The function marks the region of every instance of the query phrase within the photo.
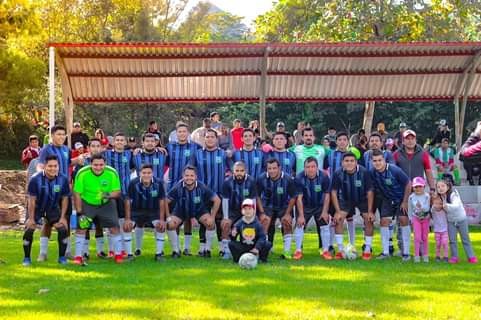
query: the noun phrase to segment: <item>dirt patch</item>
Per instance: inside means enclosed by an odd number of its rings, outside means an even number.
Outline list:
[[[13,205],[17,204],[21,206],[21,215],[20,222],[24,221],[25,210],[24,209],[25,205],[26,185],[26,171],[10,170],[0,170],[0,203],[4,204]],[[0,229],[4,229],[9,226],[15,229],[21,226],[20,225],[19,222],[12,224],[8,225],[1,228]]]

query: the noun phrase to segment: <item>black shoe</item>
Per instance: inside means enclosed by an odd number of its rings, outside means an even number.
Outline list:
[[[184,249],[182,253],[183,253],[184,256],[192,256],[192,254],[189,249]]]
[[[136,249],[134,253],[135,256],[140,256],[141,254],[141,250],[140,249]]]
[[[362,247],[362,252],[364,253],[366,246],[366,244],[363,244]],[[370,253],[372,254],[372,246],[370,249]]]
[[[204,257],[205,253],[204,251],[198,251],[198,257],[202,257],[200,258]]]
[[[173,252],[172,253],[172,258],[175,259],[181,258],[181,256],[180,252],[175,251]]]
[[[329,246],[328,250],[333,257],[335,254],[335,250],[333,246]]]
[[[219,257],[223,257],[225,253],[224,251],[219,251]]]
[[[469,185],[474,186],[475,184],[473,179],[468,179]]]
[[[101,259],[107,259],[109,258],[107,254],[105,252],[101,251],[97,253],[97,257]]]
[[[204,251],[204,256],[202,257],[207,258],[211,258],[211,251],[207,250]]]
[[[87,261],[88,261],[90,257],[88,253],[84,253],[83,255],[83,259]]]
[[[124,261],[129,262],[131,262],[135,260],[135,259],[134,255],[130,254],[131,255],[127,255],[124,259]]]
[[[162,252],[158,254],[155,254],[154,259],[157,262],[163,262],[164,260],[164,253]]]
[[[389,247],[389,255],[392,256],[394,255],[394,247],[395,246],[391,245]]]

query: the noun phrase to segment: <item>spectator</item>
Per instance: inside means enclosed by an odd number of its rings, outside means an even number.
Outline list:
[[[128,150],[132,150],[132,151],[136,149],[138,146],[136,140],[136,138],[134,137],[130,137],[129,136],[128,141],[126,148]]]
[[[182,126],[187,126],[185,122],[181,121],[177,121],[176,124],[176,128],[170,132],[169,137],[168,139],[169,143],[176,143],[178,142],[177,133],[177,129],[176,129],[179,125]],[[191,139],[189,134],[187,141],[190,143]]]
[[[406,130],[407,130],[407,126],[405,122],[401,122],[399,125],[399,131],[395,134],[394,139],[394,143],[396,147],[396,148],[400,148],[402,146],[403,142],[403,135]]]
[[[218,137],[218,141],[219,147],[225,151],[232,151],[233,147],[232,142],[232,137],[230,133],[229,134],[229,129],[224,125],[223,124],[219,127],[220,133]],[[229,155],[232,152],[228,152]]]
[[[153,135],[156,136],[156,140],[159,142],[157,146],[161,146],[165,144],[165,137],[162,131],[155,120],[153,120],[149,122],[149,125],[147,129],[144,134],[147,133],[155,134]]]
[[[290,146],[294,145],[294,140],[291,134],[288,132],[286,130],[284,122],[280,121],[276,124],[276,132],[281,132],[285,134],[287,141],[287,148],[292,147]]]
[[[109,142],[103,130],[99,128],[95,132],[95,138],[99,139],[101,143],[102,147],[103,151],[104,150],[108,147],[109,143]]]
[[[235,150],[239,150],[242,148],[243,144],[242,140],[242,136],[244,129],[241,125],[241,120],[237,119],[236,118],[233,122],[233,129],[231,129],[231,138],[234,149]]]
[[[447,122],[444,118],[439,121],[439,125],[435,135],[431,143],[432,146],[439,147],[441,144],[443,139],[445,138],[450,139],[450,130],[448,127]]]
[[[328,137],[330,144],[330,149],[335,150],[337,146],[336,147],[336,142],[337,132],[336,128],[332,127],[329,127],[328,129],[328,133],[324,138]]]
[[[73,123],[73,124],[71,136],[71,146],[74,147],[77,142],[80,142],[85,148],[88,146],[89,136],[82,132],[81,124],[78,122]],[[66,146],[68,144],[67,139],[65,142]]]
[[[198,144],[203,147],[205,147],[204,138],[205,138],[205,134],[207,130],[211,128],[211,120],[208,118],[204,118],[203,121],[203,126],[196,129],[192,132],[190,136],[192,141]]]
[[[34,135],[29,136],[29,145],[22,151],[21,160],[22,163],[25,168],[29,168],[28,167],[31,161],[39,156],[40,150],[39,144],[39,140],[38,136]]]
[[[434,157],[436,165],[437,171],[437,179],[439,180],[443,178],[443,174],[451,174],[454,178],[455,183],[459,185],[459,172],[456,167],[454,163],[454,157],[455,153],[453,149],[449,145],[449,139],[443,138],[440,146],[434,149]]]
[[[350,145],[355,146],[359,145],[360,140],[361,138],[366,136],[365,134],[365,130],[361,128],[362,129],[359,129],[357,133],[352,135],[350,139]],[[367,142],[367,136],[365,141]]]
[[[212,112],[210,115],[211,127],[216,130],[219,131],[220,131],[222,124],[221,120],[220,119],[220,114],[217,112]]]
[[[389,135],[385,128],[385,124],[383,122],[379,122],[377,125],[377,131],[380,135],[382,139],[383,144],[385,143],[389,136]]]
[[[300,121],[297,125],[297,129],[293,132],[294,139],[294,143],[297,145],[299,145],[303,144],[302,136],[302,132],[304,129],[306,125],[304,121]]]
[[[467,179],[470,185],[474,185],[473,175],[479,175],[479,179],[478,184],[481,185],[481,121],[478,121],[477,126],[472,134],[468,138],[461,148],[461,156],[460,158],[463,162],[464,167],[467,173]]]
[[[326,150],[330,150],[330,139],[327,135],[325,136],[324,136],[322,140],[322,144],[325,148]]]
[[[367,138],[365,135],[361,137],[358,143],[359,144],[354,145],[354,147],[358,149],[360,152],[360,159],[364,159],[363,158],[364,153],[368,150],[367,142]],[[362,161],[361,162],[362,164]]]
[[[386,141],[385,145],[385,149],[391,152],[393,152],[397,150],[397,148],[395,146],[394,140],[390,138],[389,137]]]

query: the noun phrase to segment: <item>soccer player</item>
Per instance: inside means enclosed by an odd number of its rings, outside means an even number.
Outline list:
[[[260,262],[267,262],[267,258],[272,245],[266,238],[262,224],[257,219],[255,211],[255,202],[251,199],[245,199],[242,203],[242,218],[237,221],[232,229],[231,234],[232,239],[229,243],[229,247],[232,254],[233,261],[237,263],[242,254],[249,252],[259,257]],[[237,237],[239,237],[239,241],[236,241]]]
[[[118,214],[115,200],[121,197],[121,188],[119,176],[116,170],[110,166],[106,166],[106,162],[104,158],[101,154],[96,154],[91,157],[91,165],[86,166],[79,171],[76,177],[74,187],[73,186],[75,207],[77,211],[79,228],[77,228],[76,234],[74,263],[80,265],[85,265],[82,255],[83,245],[85,238],[85,229],[89,228],[92,221],[94,220],[99,224],[101,228],[109,228],[114,250],[114,258],[116,263],[122,263],[123,257],[121,252],[122,248],[122,243],[120,234]]]
[[[23,265],[27,266],[31,265],[31,250],[33,239],[33,235],[37,224],[41,224],[43,219],[45,224],[55,227],[58,233],[59,253],[58,263],[66,265],[67,261],[65,254],[68,238],[68,224],[66,216],[68,205],[68,198],[70,195],[69,183],[66,176],[59,174],[59,164],[57,156],[50,155],[45,158],[44,170],[33,175],[28,185],[28,213],[23,240],[24,256]]]
[[[363,156],[363,164],[365,168],[369,171],[373,168],[372,161],[372,154],[374,150],[381,150],[385,159],[386,163],[394,164],[394,161],[393,156],[391,152],[387,150],[382,150],[382,138],[380,134],[376,132],[375,132],[370,135],[369,140],[369,150],[366,151]]]
[[[224,252],[223,259],[230,259],[229,239],[232,226],[242,217],[241,210],[242,203],[246,199],[256,199],[257,197],[256,181],[251,176],[247,175],[245,165],[241,160],[233,164],[233,175],[229,177],[224,181],[221,194],[222,196],[222,205],[223,219],[221,223],[222,233],[222,248]]]
[[[170,191],[182,178],[184,169],[187,165],[192,163],[196,151],[201,148],[199,145],[193,142],[189,142],[189,131],[188,126],[184,123],[177,123],[176,130],[177,142],[167,144],[168,155],[167,160],[169,168],[169,177],[167,191]],[[191,255],[190,249],[191,245],[192,234],[191,230],[192,228],[190,218],[184,222],[184,247],[183,254],[189,256]]]
[[[355,154],[348,152],[343,155],[342,167],[335,172],[332,179],[331,194],[331,201],[335,209],[335,213],[334,217],[336,234],[335,237],[339,250],[336,254],[335,259],[339,260],[344,258],[343,237],[343,228],[344,222],[348,217],[352,218],[355,213],[355,209],[358,208],[364,220],[365,243],[364,250],[362,257],[365,260],[371,260],[371,253],[373,230],[373,223],[375,219],[373,212],[373,204],[374,196],[370,173],[363,167],[358,165]]]
[[[197,180],[196,168],[190,165],[184,167],[183,179],[176,184],[168,193],[166,201],[167,231],[173,251],[172,258],[180,258],[180,251],[178,239],[177,228],[184,222],[194,218],[206,227],[206,241],[205,250],[202,256],[206,258],[211,258],[211,252],[212,240],[215,234],[215,218],[221,202],[218,196],[204,184]],[[169,205],[173,205],[172,215],[170,215]]]
[[[386,163],[383,153],[379,150],[374,150],[372,156],[373,168],[371,171],[371,175],[375,189],[376,200],[380,212],[381,222],[380,228],[383,251],[378,258],[383,259],[389,258],[389,226],[393,217],[399,218],[403,247],[402,258],[404,262],[410,260],[409,250],[410,242],[410,232],[409,219],[407,214],[408,204],[408,199],[411,192],[411,182],[407,175],[398,167],[394,165]]]
[[[284,173],[290,176],[294,176],[296,168],[296,157],[293,152],[286,149],[287,141],[285,132],[276,132],[273,136],[273,145],[274,149],[265,155],[265,160],[272,158],[276,158],[280,162],[282,170]]]
[[[156,148],[157,142],[155,133],[146,133],[143,137],[143,149],[133,154],[133,162],[138,177],[140,176],[140,172],[143,165],[148,164],[152,165],[153,175],[156,179],[163,183],[167,156]],[[135,225],[135,231],[136,245],[135,256],[141,256],[144,232],[144,225],[138,220]]]
[[[317,161],[320,167],[323,166],[325,157],[326,157],[329,151],[323,145],[314,144],[315,138],[314,131],[312,127],[305,127],[302,132],[302,138],[305,144],[293,146],[289,150],[295,153],[296,161],[296,174],[299,174],[304,171],[304,161],[309,157],[314,157]]]
[[[267,233],[269,242],[273,243],[275,231],[275,224],[277,217],[281,220],[284,244],[284,252],[281,257],[287,259],[291,258],[290,250],[292,239],[292,213],[298,193],[295,180],[282,172],[279,161],[274,158],[267,160],[267,171],[258,178],[257,183],[258,194],[260,198],[258,202],[259,214],[259,218]]]
[[[262,174],[264,166],[264,154],[262,150],[254,148],[255,135],[254,131],[249,128],[245,128],[242,135],[243,146],[241,149],[234,152],[232,160],[235,162],[239,161],[243,161],[246,165],[247,173],[255,179],[256,179]]]
[[[205,147],[196,151],[193,160],[193,165],[197,168],[198,180],[202,182],[210,189],[216,193],[220,197],[222,187],[226,174],[230,173],[227,162],[227,157],[225,151],[218,147],[218,134],[216,130],[210,128],[205,131],[204,141]],[[217,235],[220,247],[220,254],[222,257],[225,251],[221,242],[222,236],[221,222],[222,220],[222,213],[219,211],[215,219]],[[199,255],[202,255],[205,250],[205,226],[201,224],[199,228],[200,248]]]
[[[136,225],[152,224],[155,228],[156,248],[156,253],[154,259],[159,262],[163,260],[164,252],[165,226],[166,228],[165,217],[165,192],[162,181],[154,177],[154,166],[151,164],[144,164],[141,168],[139,177],[135,178],[130,182],[127,195],[125,199],[125,215],[124,230],[129,234]],[[126,251],[132,253],[132,246]]]
[[[302,246],[305,228],[311,218],[314,218],[319,240],[319,247],[321,256],[327,260],[331,260],[332,257],[329,251],[330,235],[329,224],[330,218],[328,212],[330,201],[329,187],[330,183],[329,177],[320,169],[316,158],[312,157],[308,157],[304,162],[304,171],[298,174],[296,178],[296,183],[300,189],[297,201],[297,218],[295,231],[296,251],[293,258],[297,260],[302,259]]]

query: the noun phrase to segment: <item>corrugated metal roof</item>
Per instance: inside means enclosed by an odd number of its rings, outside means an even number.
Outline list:
[[[481,48],[481,42],[450,42],[444,43],[343,43],[339,44],[323,43],[291,44],[179,44],[145,43],[81,44],[53,44],[69,79],[74,102],[108,102],[113,101],[146,102],[258,101],[260,95],[261,66],[267,51],[266,101],[347,101],[434,100],[454,99],[456,86],[466,67]],[[478,68],[468,95],[469,99],[481,99],[481,68]]]

